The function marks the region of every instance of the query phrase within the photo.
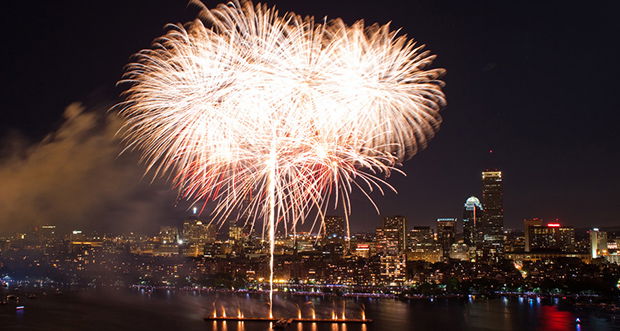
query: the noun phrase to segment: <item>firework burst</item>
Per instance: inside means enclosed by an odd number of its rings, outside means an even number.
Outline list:
[[[129,148],[139,149],[148,168],[156,175],[169,175],[182,196],[189,199],[214,202],[213,219],[217,221],[241,215],[252,220],[262,220],[271,240],[272,252],[275,229],[280,223],[287,229],[301,222],[314,210],[320,219],[328,206],[341,206],[347,216],[351,209],[349,195],[356,187],[365,194],[391,186],[384,181],[399,163],[413,156],[433,136],[441,121],[438,112],[445,103],[441,80],[443,69],[427,69],[435,57],[405,36],[399,36],[386,25],[365,25],[361,20],[348,27],[340,18],[317,23],[313,17],[304,17],[291,13],[281,14],[274,8],[245,1],[233,1],[210,10],[201,4],[199,19],[183,25],[171,25],[165,35],[156,40],[151,48],[137,53],[134,63],[128,65],[122,82],[129,84],[125,102],[118,105],[124,121],[123,133]]]

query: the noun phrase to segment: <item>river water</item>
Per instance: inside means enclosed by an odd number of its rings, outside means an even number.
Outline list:
[[[604,330],[619,329],[620,322],[595,312],[575,310],[558,299],[546,300],[511,298],[456,300],[425,300],[405,301],[389,299],[346,299],[334,297],[274,296],[274,316],[296,317],[300,313],[305,317],[311,316],[313,309],[317,317],[330,318],[332,313],[360,319],[362,310],[374,322],[366,325],[342,324],[291,324],[287,330],[344,330],[348,331],[386,330],[390,331],[423,330],[443,331],[454,330]],[[253,322],[205,322],[202,317],[213,314],[214,307],[218,314],[237,315],[240,311],[246,316],[265,316],[267,312],[267,296],[258,295],[218,293],[205,294],[164,291],[153,293],[138,291],[127,292],[90,290],[60,295],[40,295],[35,299],[22,298],[18,305],[24,305],[24,310],[16,310],[13,303],[0,306],[0,330],[197,330],[248,331],[269,329],[269,323]]]

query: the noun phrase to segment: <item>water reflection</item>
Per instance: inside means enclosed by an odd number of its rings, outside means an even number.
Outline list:
[[[457,329],[518,330],[570,330],[609,329],[620,326],[610,319],[598,316],[593,312],[580,311],[576,314],[564,299],[559,299],[504,297],[496,299],[477,298],[457,300],[437,299],[432,303],[427,300],[381,300],[351,299],[339,297],[289,297],[278,297],[274,310],[275,316],[290,318],[312,318],[331,318],[332,313],[338,318],[368,318],[374,320],[373,324],[315,323],[293,323],[287,329],[301,331],[353,331],[386,330],[398,331],[413,330],[453,330]],[[146,294],[141,291],[127,293],[83,293],[58,297],[46,297],[28,302],[25,312],[19,313],[0,305],[0,318],[3,329],[37,329],[90,330],[94,331],[116,329],[116,325],[129,325],[141,330],[170,329],[174,330],[251,331],[264,330],[271,326],[264,322],[211,321],[205,322],[203,317],[217,315],[254,317],[267,316],[266,296],[256,295],[211,294],[173,291],[169,296],[167,292]]]

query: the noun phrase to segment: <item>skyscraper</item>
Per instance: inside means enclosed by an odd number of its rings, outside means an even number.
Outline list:
[[[478,242],[477,238],[479,237],[477,230],[478,221],[479,222],[483,216],[483,207],[480,202],[479,199],[474,196],[470,196],[466,201],[464,205],[463,220],[463,235],[464,243],[469,246],[473,246],[477,242]]]
[[[607,255],[608,251],[607,244],[607,232],[599,231],[598,227],[593,229],[589,231],[590,239],[590,246],[591,250],[592,258],[597,258],[603,255]]]
[[[492,255],[501,254],[503,250],[503,224],[504,220],[503,197],[503,183],[502,172],[498,170],[488,170],[482,172],[482,204],[485,210],[484,217],[477,223],[482,238],[480,238],[484,255]]]
[[[398,255],[404,253],[406,249],[406,218],[403,216],[394,216],[390,217],[384,217],[382,227],[377,229],[377,236],[376,240],[381,247],[384,253],[390,255]]]
[[[324,223],[324,231],[325,237],[329,240],[334,240],[332,239],[340,240],[344,239],[346,235],[346,225],[343,217],[339,216],[326,216]]]
[[[525,248],[525,252],[530,252],[531,248],[531,246],[530,227],[537,226],[542,226],[543,224],[543,220],[539,218],[534,218],[530,219],[524,219],[524,226]]]
[[[455,244],[457,218],[437,218],[437,231],[438,237],[442,250],[444,259],[446,260],[449,259],[449,256],[452,244]]]

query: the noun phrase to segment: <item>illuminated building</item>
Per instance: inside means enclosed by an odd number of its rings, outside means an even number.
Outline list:
[[[182,243],[198,243],[202,244],[214,242],[216,234],[216,229],[214,225],[210,224],[204,224],[201,220],[195,219],[190,219],[183,222],[182,235]]]
[[[574,228],[570,227],[561,226],[561,224],[557,222],[553,222],[543,226],[529,226],[530,252],[531,251],[552,250],[556,251],[571,252],[574,250],[575,236]]]
[[[504,220],[503,197],[503,183],[502,172],[497,170],[482,171],[482,204],[484,207],[484,215],[478,222],[476,227],[480,235],[478,245],[482,248],[484,257],[496,257],[503,252],[503,224]]]
[[[546,251],[542,251],[538,252],[517,252],[507,253],[504,258],[515,261],[540,261],[555,260],[559,258],[576,258],[580,260],[585,263],[591,263],[591,255],[589,254],[568,252]]]
[[[344,218],[339,216],[326,216],[324,222],[324,233],[325,237],[329,240],[341,240],[345,238],[346,234],[346,226]]]
[[[178,237],[178,229],[177,227],[169,226],[161,226],[160,229],[159,234],[159,238],[162,244],[174,244],[176,245],[179,238]]]
[[[443,253],[441,247],[437,245],[433,246],[430,246],[413,250],[407,252],[407,261],[423,261],[432,263],[441,262],[443,258]]]
[[[609,254],[604,256],[605,260],[609,263],[617,264],[620,265],[620,255],[616,254]],[[619,283],[620,285],[620,281],[619,279]],[[620,286],[619,287],[620,289]]]
[[[390,255],[380,257],[381,268],[380,271],[381,279],[384,284],[391,285],[399,285],[405,282],[406,278],[406,261],[404,256]]]
[[[240,241],[245,240],[247,236],[246,236],[244,232],[244,228],[240,226],[230,226],[229,228],[228,235],[230,241],[236,242]]]
[[[530,232],[529,228],[533,226],[537,226],[539,227],[543,225],[543,220],[539,218],[533,218],[531,219],[524,219],[524,226],[525,248],[525,252],[530,252],[531,248],[530,247],[531,243]]]
[[[434,246],[436,243],[434,239],[434,234],[432,229],[428,226],[414,226],[409,232],[407,240],[407,249],[410,251],[429,246]]]
[[[86,235],[80,230],[73,230],[69,235],[69,240],[72,241],[85,241],[86,239]]]
[[[480,202],[478,198],[471,196],[466,201],[464,205],[463,220],[463,235],[464,243],[469,246],[473,246],[478,240],[479,235],[477,231],[477,226],[478,222],[483,216],[483,207]]]
[[[402,216],[394,216],[390,217],[384,217],[382,227],[376,229],[376,240],[378,245],[379,251],[383,252],[383,254],[392,255],[399,255],[405,252],[406,248],[406,218]]]
[[[599,258],[597,257],[608,255],[608,251],[607,232],[601,231],[597,228],[593,228],[593,229],[589,231],[590,241],[590,246],[592,258]]]
[[[34,229],[36,230],[35,231],[38,235],[41,240],[46,241],[54,240],[56,237],[56,226],[54,225],[43,225]]]
[[[451,247],[455,242],[456,234],[456,230],[457,218],[437,218],[437,229],[438,239],[441,246],[443,258],[446,260],[449,258]]]
[[[153,248],[150,252],[153,256],[162,256],[167,257],[174,256],[179,254],[179,247],[176,243],[172,243],[162,244],[157,246]],[[198,256],[196,255],[191,255],[194,256]],[[144,253],[148,253],[148,250],[147,252]]]
[[[521,252],[525,251],[525,236],[520,233],[513,230],[504,230],[504,252]]]
[[[608,251],[617,251],[619,246],[618,244],[619,238],[609,238],[608,236],[607,241],[607,247]]]
[[[43,225],[34,228],[34,238],[36,241],[36,246],[37,246],[46,250],[54,248],[60,242],[56,232],[56,225]]]
[[[415,226],[408,232],[407,245],[407,261],[417,261],[438,262],[442,260],[442,251],[440,246],[435,239],[433,230],[428,226]]]
[[[369,258],[371,254],[371,250],[372,244],[367,242],[361,243],[363,242],[359,242],[355,245],[355,249],[352,251],[353,255],[365,258]]]
[[[455,260],[466,261],[470,261],[469,246],[463,243],[459,244],[460,243],[456,243],[451,245],[451,248],[449,254],[449,258]]]

